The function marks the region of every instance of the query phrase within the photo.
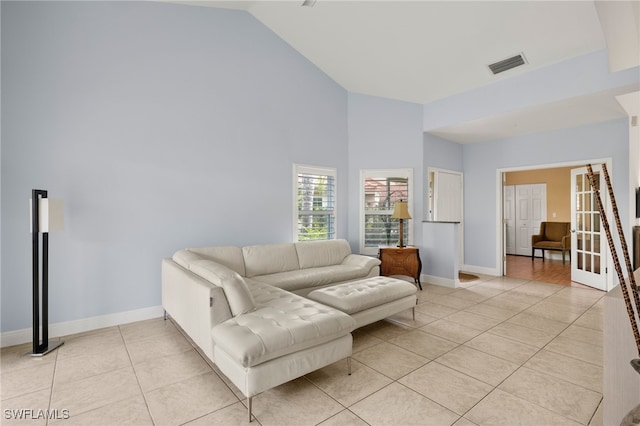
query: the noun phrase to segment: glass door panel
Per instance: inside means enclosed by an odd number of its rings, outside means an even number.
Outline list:
[[[602,246],[604,241],[600,234],[601,230],[600,219],[596,198],[588,178],[586,167],[572,170],[572,280],[581,283],[600,289],[604,289],[606,285],[606,278],[603,273],[601,253],[605,250]],[[602,186],[601,166],[593,166],[595,184],[598,188]],[[605,194],[600,194],[602,198]]]

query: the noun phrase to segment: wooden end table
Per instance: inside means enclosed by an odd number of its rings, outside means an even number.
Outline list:
[[[421,270],[422,266],[418,248],[414,246],[406,246],[401,248],[396,246],[379,246],[379,250],[378,257],[381,261],[380,270],[380,275],[385,276],[399,275],[412,277],[422,291],[420,279]]]

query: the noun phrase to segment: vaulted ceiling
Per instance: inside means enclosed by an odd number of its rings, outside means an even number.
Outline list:
[[[558,63],[568,59],[603,49],[615,42],[619,52],[613,52],[610,61],[623,62],[631,57],[631,66],[637,66],[640,47],[640,8],[638,1],[616,2],[625,5],[603,19],[602,6],[592,1],[432,1],[318,0],[309,2],[312,6],[303,6],[303,0],[261,1],[190,1],[181,3],[246,10],[350,92],[423,104],[474,89]],[[462,127],[440,129],[440,136],[463,143],[476,142],[490,137],[511,135],[503,120],[512,121],[514,112],[509,116],[493,118],[481,123],[461,123]],[[548,108],[534,108],[522,112],[528,117],[517,131],[537,131],[557,127],[558,114],[566,110],[566,105],[549,105]],[[589,119],[595,121],[625,116],[622,110],[614,111],[613,103],[603,107],[601,97],[594,96],[568,102],[580,105]],[[522,53],[527,61],[524,65],[497,75],[491,74],[488,64]],[[614,103],[613,93],[602,94]],[[628,63],[617,66],[629,68]]]
[[[605,47],[604,37],[593,2],[488,1],[331,1],[317,0],[313,7],[302,7],[299,1],[259,2],[239,3],[301,53],[349,91],[418,103],[424,103],[471,89]],[[494,77],[486,65],[520,53],[524,52],[528,65]]]

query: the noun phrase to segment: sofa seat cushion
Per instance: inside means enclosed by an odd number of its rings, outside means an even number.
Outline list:
[[[355,321],[348,315],[337,310],[274,287],[250,281],[250,285],[257,307],[254,311],[234,317],[212,328],[212,337],[217,349],[222,350],[244,367],[251,367],[279,357],[325,343],[350,333],[355,326]]]
[[[354,265],[335,265],[291,271],[259,276],[255,276],[251,279],[264,283],[289,291],[295,291],[301,289],[319,286],[324,286],[329,284],[362,278],[367,276],[370,270]]]

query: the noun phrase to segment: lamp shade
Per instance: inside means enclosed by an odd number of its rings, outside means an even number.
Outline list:
[[[407,202],[401,201],[395,203],[393,214],[392,213],[391,218],[396,219],[411,219],[411,217],[408,211],[408,209]]]
[[[63,205],[63,199],[39,198],[38,202],[39,217],[38,232],[51,232],[60,231],[64,228]],[[33,215],[32,200],[30,200],[30,232],[33,232],[32,219]]]

